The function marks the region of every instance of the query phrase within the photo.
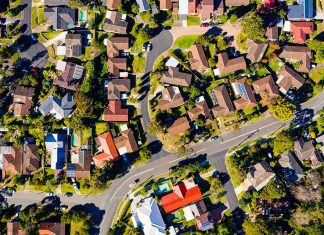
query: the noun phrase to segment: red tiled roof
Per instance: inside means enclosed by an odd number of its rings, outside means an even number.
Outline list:
[[[117,149],[114,143],[112,136],[110,132],[106,132],[98,136],[98,139],[102,148],[103,152],[100,153],[95,155],[93,158],[96,165],[99,166],[104,164],[107,162],[111,162],[117,160],[118,160],[118,154]]]
[[[181,183],[173,187],[173,192],[161,198],[161,203],[165,212],[168,213],[176,210],[182,207],[202,199],[202,194],[197,184],[196,186],[189,188],[188,189],[185,183],[186,182],[181,182]]]
[[[296,43],[305,43],[307,34],[313,34],[314,30],[314,22],[290,22],[290,27],[291,33],[292,33],[294,38],[293,42]]]
[[[128,122],[128,109],[126,108],[122,108],[121,105],[121,101],[119,100],[110,100],[108,105],[109,106],[105,108],[103,116],[103,120],[105,121]]]

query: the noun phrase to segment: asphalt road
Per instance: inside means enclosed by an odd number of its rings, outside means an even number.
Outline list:
[[[32,0],[22,0],[21,3],[21,4],[24,8],[21,15],[22,16],[21,21],[21,26],[23,29],[23,30],[22,34],[26,35],[30,35],[32,31],[31,28],[31,20],[32,4]]]

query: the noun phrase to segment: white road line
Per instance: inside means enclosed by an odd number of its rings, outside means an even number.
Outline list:
[[[234,140],[241,137],[252,133],[256,131],[254,130],[243,134],[230,139],[222,142],[220,143],[223,144],[230,141]],[[274,124],[279,123],[281,122],[279,121],[275,122],[274,122],[265,126],[258,128],[258,130],[260,130],[268,127]]]
[[[179,158],[176,159],[174,160],[168,162],[171,163],[179,161],[185,158],[187,158],[194,155],[195,154],[202,152],[206,150],[206,148],[201,150],[195,152],[195,153],[188,156],[186,156]]]
[[[148,172],[154,170],[154,168],[151,168],[151,169],[138,173],[130,177],[121,184],[116,190],[112,196],[110,200],[110,202],[114,199],[116,194],[123,185],[126,182],[132,178],[136,177],[137,176]]]

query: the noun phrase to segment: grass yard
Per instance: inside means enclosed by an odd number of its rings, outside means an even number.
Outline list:
[[[200,36],[201,35],[191,35],[187,36],[184,36],[180,37],[175,40],[174,45],[178,48],[182,49],[186,49],[188,48],[195,43]]]
[[[54,32],[43,32],[42,35],[48,40],[52,39],[56,37],[60,34],[62,33],[60,32],[52,31]]]
[[[97,122],[95,125],[96,130],[95,128],[95,130],[97,135],[99,135],[108,131],[110,131],[109,124],[106,122]]]
[[[187,21],[187,26],[199,26],[200,24],[200,17],[198,16],[188,16]]]
[[[72,222],[70,226],[71,230],[70,228],[70,234],[73,235],[77,235],[84,234],[84,232],[83,228],[82,223],[78,223]]]
[[[277,72],[278,71],[280,67],[279,62],[277,59],[272,59],[274,60],[270,60],[269,65],[270,69],[271,69],[275,72]]]
[[[32,7],[32,17],[31,24],[32,22],[32,27],[35,28],[39,26],[40,26],[46,22],[46,18],[44,14],[44,6],[40,7]]]
[[[132,64],[133,69],[133,73],[144,73],[145,63],[145,57],[135,56]]]
[[[69,183],[63,183],[62,182],[61,187],[62,194],[71,193],[75,194],[75,191],[73,185]]]
[[[263,77],[269,74],[270,74],[268,70],[266,68],[262,68],[257,71],[259,77]]]
[[[87,139],[90,138],[91,138],[92,134],[92,129],[90,128],[86,129],[85,129],[81,131],[82,135],[81,136],[81,142],[82,144],[86,144],[87,143]]]

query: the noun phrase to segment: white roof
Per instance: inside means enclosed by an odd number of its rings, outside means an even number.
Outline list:
[[[179,63],[179,62],[176,58],[172,57],[170,57],[166,63],[165,66],[170,67],[177,67]]]
[[[178,14],[181,15],[188,15],[188,11],[189,7],[188,8],[189,2],[188,0],[179,0],[179,9]]]
[[[120,155],[123,155],[127,153],[128,152],[126,146],[124,146],[120,148],[119,147],[118,151]]]
[[[142,225],[143,229],[145,235],[162,235],[166,234],[166,230],[165,232],[166,227],[164,222],[160,211],[158,206],[153,197],[150,197],[145,199],[143,203],[142,202],[138,208],[136,208],[136,213]]]
[[[292,31],[291,30],[291,24],[290,23],[292,22],[288,21],[285,21],[284,24],[283,31],[288,32]]]
[[[56,53],[57,56],[65,56],[66,54],[66,46],[57,46]]]
[[[183,208],[184,214],[184,218],[185,216],[186,221],[189,221],[194,219],[194,216],[190,207],[191,206],[188,206]]]
[[[120,125],[121,132],[122,131],[124,131],[128,129],[128,128],[127,124],[122,124],[124,125]]]
[[[120,72],[119,76],[122,77],[127,78],[128,76],[128,72]]]
[[[213,72],[215,76],[219,76],[220,75],[220,71],[219,68],[215,68],[217,69],[213,69]]]
[[[58,60],[56,66],[56,70],[63,71],[65,70],[67,64],[68,63],[61,60]]]

